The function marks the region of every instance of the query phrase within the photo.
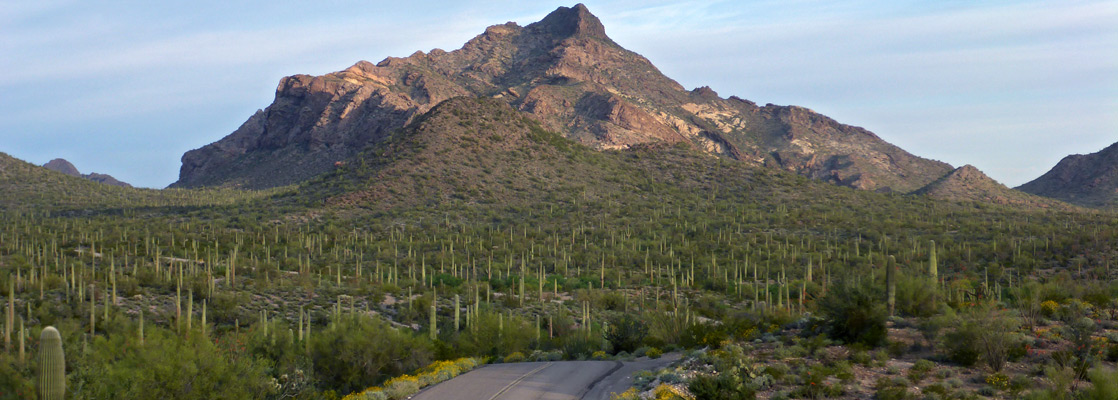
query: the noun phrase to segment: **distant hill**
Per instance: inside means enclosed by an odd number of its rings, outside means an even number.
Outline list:
[[[1031,208],[1069,210],[1074,208],[1069,204],[1011,189],[989,177],[976,168],[970,165],[965,165],[926,186],[914,192],[914,194],[922,194],[941,199],[956,201],[970,201]]]
[[[84,178],[92,181],[109,185],[124,187],[133,187],[130,184],[120,181],[109,175],[97,173],[81,174],[77,168],[71,163],[64,159],[56,158],[43,165],[44,168],[72,176]]]
[[[15,158],[0,151],[0,212],[10,210],[42,210],[90,213],[133,208],[171,207],[175,208],[222,205],[230,204],[248,199],[259,199],[283,192],[287,188],[280,188],[272,191],[250,192],[234,190],[165,190],[143,189],[105,184],[94,181],[96,173],[85,177],[65,174]],[[56,168],[64,167],[70,163],[55,162],[47,163]]]
[[[232,186],[262,188],[301,182],[333,169],[336,162],[346,160],[372,145],[377,145],[445,100],[461,96],[498,99],[537,122],[542,127],[595,150],[616,150],[652,144],[684,144],[704,153],[747,164],[784,170],[835,184],[867,190],[911,192],[952,171],[951,165],[914,156],[859,127],[845,125],[803,107],[759,105],[736,97],[723,98],[708,87],[689,90],[662,74],[650,61],[609,39],[600,20],[581,5],[559,8],[540,21],[523,27],[511,22],[490,27],[459,49],[449,52],[437,49],[403,58],[388,58],[376,64],[362,61],[342,71],[320,76],[296,75],[281,79],[272,104],[256,113],[228,137],[183,155],[179,180],[171,187]]]
[[[1118,142],[1095,153],[1083,155],[1069,155],[1063,159],[1047,173],[1017,188],[1019,190],[1037,195],[1061,200],[1069,203],[1096,208],[1113,208],[1118,206]]]

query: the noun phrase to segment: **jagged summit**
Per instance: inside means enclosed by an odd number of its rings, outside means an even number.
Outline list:
[[[552,35],[565,37],[574,36],[584,36],[611,41],[605,33],[605,28],[599,19],[591,13],[587,7],[580,3],[571,8],[565,7],[560,7],[538,22],[528,25],[527,29],[535,29]]]
[[[610,41],[600,20],[583,5],[559,8],[540,21],[524,26],[512,23],[491,26],[455,51],[416,52],[406,58],[389,57],[377,63],[362,61],[342,71],[321,76],[295,75],[281,79],[273,104],[255,114],[227,138],[184,154],[177,187],[234,186],[265,188],[301,182],[332,169],[335,165],[378,143],[448,99],[461,96],[494,98],[537,121],[542,127],[594,149],[626,149],[637,145],[686,143],[703,152],[753,165],[785,170],[840,185],[869,190],[911,192],[952,171],[948,164],[916,157],[861,128],[845,125],[803,107],[764,106],[736,97],[723,99],[709,86],[690,91],[660,72],[649,60]]]
[[[1022,191],[1038,195],[1057,199],[1071,203],[1089,207],[1118,207],[1118,142],[1097,152],[1084,155],[1070,155],[1064,158],[1048,172],[1017,188]]]

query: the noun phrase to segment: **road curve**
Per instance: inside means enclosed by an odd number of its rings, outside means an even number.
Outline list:
[[[609,361],[568,361],[495,364],[483,367],[429,388],[411,398],[415,400],[529,400],[533,399],[548,400],[608,400],[611,393],[622,392],[632,385],[632,373],[640,370],[660,368],[679,358],[676,353],[653,360],[643,358],[632,362]]]

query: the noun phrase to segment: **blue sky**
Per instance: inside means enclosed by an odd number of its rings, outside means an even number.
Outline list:
[[[1039,176],[1067,154],[1094,152],[1118,140],[1118,1],[714,1],[615,1],[585,1],[616,42],[651,59],[664,73],[689,88],[708,84],[724,97],[734,95],[757,102],[806,106],[846,124],[861,126],[915,154],[956,165],[972,164],[1012,187]],[[182,152],[219,140],[272,100],[280,77],[299,73],[320,74],[343,69],[360,60],[375,61],[437,48],[453,50],[490,25],[513,21],[525,26],[565,3],[510,1],[414,1],[406,5],[383,1],[323,1],[278,5],[273,1],[216,1],[164,2],[138,1],[0,0],[0,151],[40,165],[57,156],[70,160],[83,172],[102,172],[143,187],[163,187],[176,180]]]

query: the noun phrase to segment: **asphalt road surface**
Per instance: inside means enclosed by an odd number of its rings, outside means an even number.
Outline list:
[[[667,354],[660,358],[652,360],[644,358],[629,362],[611,361],[567,361],[516,363],[488,365],[429,388],[411,398],[415,400],[529,400],[533,399],[550,400],[608,400],[611,394],[623,392],[631,386],[633,373],[641,370],[661,368],[680,358],[679,354]]]

